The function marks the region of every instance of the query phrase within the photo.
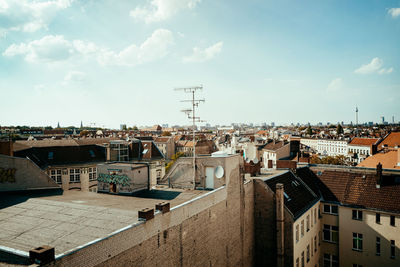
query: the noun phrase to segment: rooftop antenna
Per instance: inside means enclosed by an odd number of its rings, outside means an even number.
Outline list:
[[[192,98],[191,99],[181,100],[181,102],[190,102],[193,108],[189,109],[185,109],[181,111],[187,115],[188,119],[192,119],[193,145],[193,180],[195,186],[196,168],[196,157],[195,144],[195,140],[196,122],[205,122],[201,120],[200,121],[200,117],[196,116],[196,109],[201,102],[205,102],[205,99],[197,99],[195,98],[195,94],[198,90],[202,90],[203,86],[201,85],[199,86],[188,87],[180,88],[176,88],[173,90],[178,91],[183,91],[183,92],[192,94]]]

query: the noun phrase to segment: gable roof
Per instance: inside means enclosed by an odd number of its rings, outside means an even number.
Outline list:
[[[14,153],[15,156],[20,157],[26,158],[27,157],[37,164],[40,168],[44,169],[50,166],[70,165],[83,164],[98,162],[106,162],[105,148],[97,145],[85,145],[83,146],[66,146],[44,147],[34,147],[24,150],[18,151]]]
[[[314,204],[321,198],[317,195],[304,183],[299,179],[290,171],[289,171],[282,174],[266,180],[265,183],[269,186],[271,190],[275,193],[276,189],[276,184],[281,182],[284,186],[284,191],[286,195],[284,201],[285,205],[293,215],[295,220],[298,218]]]
[[[384,145],[386,145],[391,148],[393,148],[397,146],[400,146],[400,132],[390,132],[392,133],[388,134],[380,144],[383,148]]]
[[[375,209],[394,212],[400,212],[400,172],[392,174],[384,174],[382,178],[382,184],[380,188],[376,188],[376,175],[374,171],[356,171],[354,168],[341,170],[337,169],[325,169],[317,168],[312,171],[317,172],[317,177],[332,194],[331,199],[323,199],[326,200],[337,201],[345,205],[355,206],[363,208]]]

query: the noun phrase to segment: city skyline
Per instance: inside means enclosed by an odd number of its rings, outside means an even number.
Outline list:
[[[150,125],[162,123],[185,125],[190,123],[179,110],[188,107],[179,102],[184,96],[173,88],[203,84],[204,90],[198,95],[207,101],[199,107],[200,115],[207,123],[225,125],[235,122],[288,124],[292,123],[345,122],[355,121],[355,106],[359,109],[359,123],[381,121],[381,115],[391,124],[392,116],[399,122],[400,82],[400,54],[398,48],[400,37],[400,6],[398,1],[328,2],[309,1],[302,3],[291,1],[249,1],[242,3],[227,1],[218,2],[193,0],[171,1],[148,1],[120,2],[116,5],[110,1],[82,1],[57,0],[45,2],[0,1],[0,93],[5,97],[0,108],[0,125],[26,125],[39,126],[63,124],[79,126],[81,121],[117,129],[121,123],[129,125]]]

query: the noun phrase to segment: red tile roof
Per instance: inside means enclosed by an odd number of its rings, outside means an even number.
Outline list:
[[[354,137],[349,144],[350,145],[365,146],[369,146],[377,143],[379,139],[377,138],[366,138]]]
[[[366,167],[375,168],[379,162],[380,163],[381,163],[383,168],[386,169],[399,169],[400,171],[400,166],[397,165],[400,161],[400,149],[396,149],[398,150],[392,150],[385,153],[378,153],[367,158],[359,164],[358,163],[357,167]]]
[[[400,174],[394,175],[383,175],[383,183],[380,188],[376,188],[376,176],[374,172],[356,172],[348,170],[324,170],[318,177],[329,189],[342,204],[389,211],[400,212],[400,183],[396,183],[395,180],[400,178]]]
[[[387,145],[388,147],[393,148],[397,146],[400,146],[400,132],[391,132],[380,144],[379,146]]]

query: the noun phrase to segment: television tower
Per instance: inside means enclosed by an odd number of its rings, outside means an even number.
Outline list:
[[[198,104],[206,101],[203,99],[196,99],[195,96],[196,91],[204,89],[202,85],[198,86],[188,87],[182,88],[175,88],[176,91],[183,91],[183,92],[192,94],[192,98],[190,99],[185,100],[181,100],[181,102],[190,102],[192,106],[192,109],[188,109],[182,110],[188,117],[188,118],[192,120],[193,126],[192,124],[193,138],[193,169],[194,173],[193,174],[193,181],[195,186],[196,168],[195,140],[196,122],[204,122],[199,118],[201,117],[196,116],[196,109],[198,106]]]
[[[358,109],[357,105],[355,110],[356,114],[356,126],[358,126]]]

